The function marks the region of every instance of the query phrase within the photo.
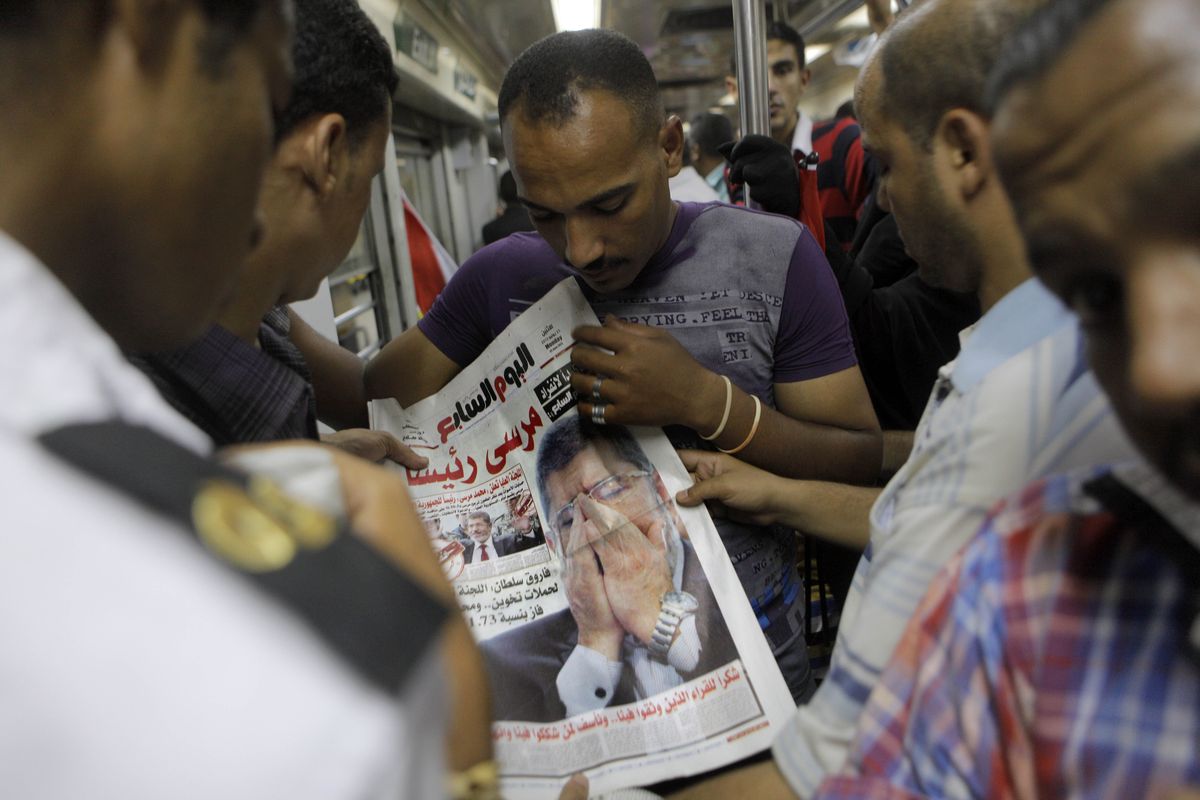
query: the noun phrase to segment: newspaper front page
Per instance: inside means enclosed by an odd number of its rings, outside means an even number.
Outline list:
[[[411,493],[484,656],[494,702],[493,738],[506,798],[554,798],[571,773],[586,772],[594,794],[707,771],[767,748],[795,706],[706,510],[677,508],[673,495],[691,481],[661,429],[595,425],[580,419],[570,385],[572,329],[598,321],[572,278],[566,280],[513,322],[482,355],[439,393],[405,410],[392,400],[372,403],[372,428],[390,431],[431,462],[426,471],[405,471]],[[651,646],[666,592],[683,620],[660,631],[658,650]]]

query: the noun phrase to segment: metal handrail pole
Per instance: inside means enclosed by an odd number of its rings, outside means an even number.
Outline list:
[[[733,0],[734,39],[739,95],[739,117],[742,136],[753,134],[769,135],[769,97],[766,52],[765,0]],[[758,208],[751,202],[749,187],[745,187],[747,206]]]

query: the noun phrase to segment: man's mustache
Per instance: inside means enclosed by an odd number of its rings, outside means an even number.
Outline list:
[[[609,270],[625,266],[631,262],[626,258],[611,258],[602,256],[583,266],[576,265],[568,259],[566,260],[568,265],[581,272],[593,272],[603,270]]]

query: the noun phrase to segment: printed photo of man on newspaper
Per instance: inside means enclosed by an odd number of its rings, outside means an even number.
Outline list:
[[[596,426],[572,413],[558,420],[545,432],[537,452],[536,479],[546,526],[546,541],[559,561],[569,607],[481,643],[492,684],[496,720],[551,722],[595,710],[630,703],[664,692],[737,658],[735,647],[670,495],[659,474],[631,433],[621,426]]]

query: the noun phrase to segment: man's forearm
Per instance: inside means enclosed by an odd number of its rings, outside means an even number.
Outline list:
[[[776,478],[772,485],[771,506],[776,512],[779,524],[858,550],[864,550],[870,537],[870,510],[881,493],[880,489],[825,482],[796,480]]]
[[[877,482],[881,460],[882,438],[879,430],[857,430],[793,419],[764,407],[760,427],[753,440],[739,455],[745,462],[789,478],[824,480],[866,485]]]
[[[900,431],[884,431],[883,436],[883,456],[881,472],[881,477],[888,478],[895,474],[908,459],[913,448],[915,433],[911,431]]]
[[[882,435],[863,389],[861,397],[850,395],[844,404],[817,412],[795,409],[786,414],[761,404],[756,406],[753,397],[736,387],[732,392],[728,416],[714,444],[726,451],[737,449],[737,458],[762,469],[786,477],[869,485],[877,482],[882,458]],[[702,434],[718,429],[725,403],[725,389],[719,378],[709,373],[705,380],[698,383],[679,421]],[[777,402],[781,399],[777,383]]]
[[[326,339],[309,325],[293,310],[289,309],[292,342],[301,352],[310,370],[319,420],[337,430],[368,427],[368,416],[364,387],[363,364],[359,358],[335,342]]]

